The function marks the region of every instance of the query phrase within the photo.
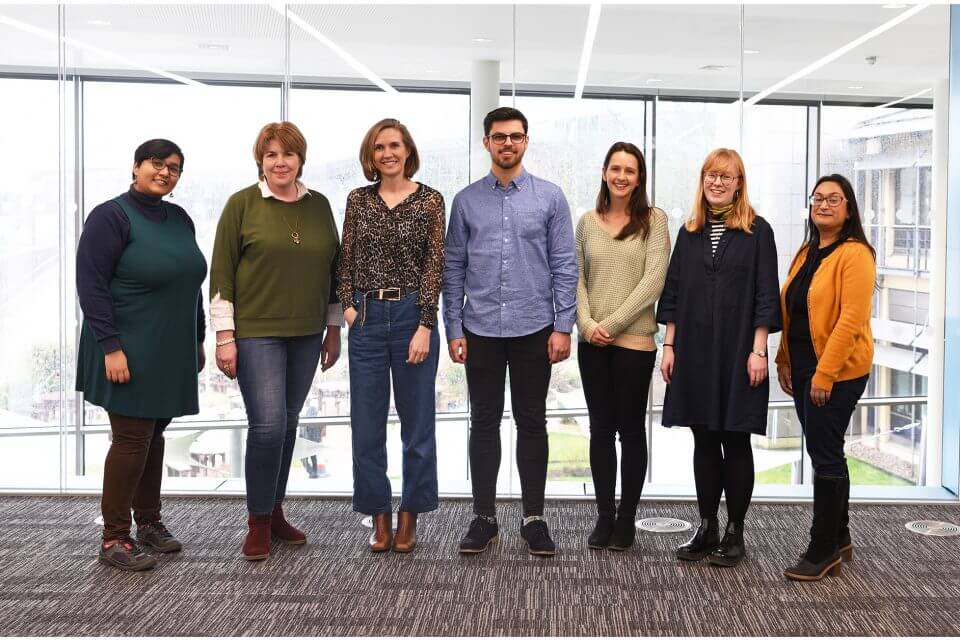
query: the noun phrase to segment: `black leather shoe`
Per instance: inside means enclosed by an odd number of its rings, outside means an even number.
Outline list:
[[[588,547],[591,549],[604,549],[608,546],[613,530],[615,521],[614,517],[600,516],[597,520],[595,527],[588,537]]]
[[[821,579],[829,573],[832,577],[841,575],[841,554],[838,550],[835,554],[819,563],[814,563],[810,561],[803,555],[795,565],[784,570],[784,576],[792,580],[805,581],[816,581]]]
[[[688,561],[699,561],[716,548],[720,544],[718,518],[704,518],[693,537],[688,542],[681,546],[676,551],[676,555],[678,559]]]
[[[553,556],[556,552],[556,547],[550,536],[548,527],[545,521],[541,520],[534,520],[529,523],[521,526],[520,531],[521,536],[526,542],[528,546],[528,550],[530,554],[540,556]]]
[[[630,548],[634,543],[636,531],[635,521],[635,517],[627,518],[619,515],[615,522],[612,535],[607,549],[614,551],[624,551]]]
[[[478,515],[472,521],[466,534],[461,540],[459,546],[460,553],[465,554],[476,554],[484,552],[490,544],[496,542],[498,538],[498,524]]]
[[[743,535],[743,522],[728,522],[724,536],[720,543],[707,557],[708,561],[712,564],[724,567],[733,567],[739,564],[746,556],[745,545]]]

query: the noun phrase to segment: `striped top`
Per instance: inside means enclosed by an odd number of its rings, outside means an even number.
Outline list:
[[[654,313],[654,305],[659,298],[664,285],[669,259],[670,243],[666,213],[654,207],[649,235],[645,239],[636,233],[623,240],[616,240],[600,224],[596,210],[591,210],[582,216],[576,227],[576,241],[579,275],[577,294],[577,322],[580,341],[588,341],[597,325],[602,325],[614,338],[613,344],[624,348],[651,351],[656,349],[653,338],[658,329]]]
[[[712,254],[715,256],[719,241],[726,228],[722,220],[710,220],[708,225],[711,239]]]

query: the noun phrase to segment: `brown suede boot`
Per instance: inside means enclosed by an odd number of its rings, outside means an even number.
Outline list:
[[[412,551],[416,545],[416,531],[417,513],[401,511],[398,511],[398,517],[397,528],[393,544],[393,549],[395,552],[406,553]]]
[[[248,518],[248,531],[242,547],[242,552],[245,559],[250,560],[261,560],[266,559],[269,555],[270,549],[271,527],[272,516],[270,514],[260,515],[255,515],[251,513]]]
[[[373,517],[374,530],[369,539],[370,550],[373,552],[384,552],[391,548],[393,538],[392,525],[392,514],[388,512],[375,514]]]
[[[289,523],[286,519],[281,505],[276,505],[273,510],[271,524],[271,534],[285,543],[296,545],[306,544],[306,537],[303,532]]]

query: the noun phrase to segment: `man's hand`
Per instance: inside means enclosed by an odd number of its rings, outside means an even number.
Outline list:
[[[467,343],[466,338],[459,338],[448,341],[448,349],[451,360],[455,363],[464,364],[467,358]]]
[[[553,331],[548,340],[548,358],[551,364],[556,364],[568,358],[571,350],[571,337],[569,333]]]

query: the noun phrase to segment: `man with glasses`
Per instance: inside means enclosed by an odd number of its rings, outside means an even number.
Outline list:
[[[443,307],[450,356],[454,362],[465,364],[471,410],[469,449],[475,516],[459,546],[462,553],[482,553],[499,535],[495,507],[497,477],[501,459],[500,424],[503,418],[505,374],[509,367],[512,411],[517,425],[517,462],[521,486],[523,517],[520,531],[531,554],[550,556],[557,551],[543,516],[548,450],[545,412],[552,365],[569,357],[578,274],[571,214],[565,197],[558,186],[526,172],[521,163],[528,144],[528,119],[517,109],[502,107],[489,112],[484,120],[484,145],[493,160],[490,174],[459,192],[453,201],[446,241],[443,283]]]

